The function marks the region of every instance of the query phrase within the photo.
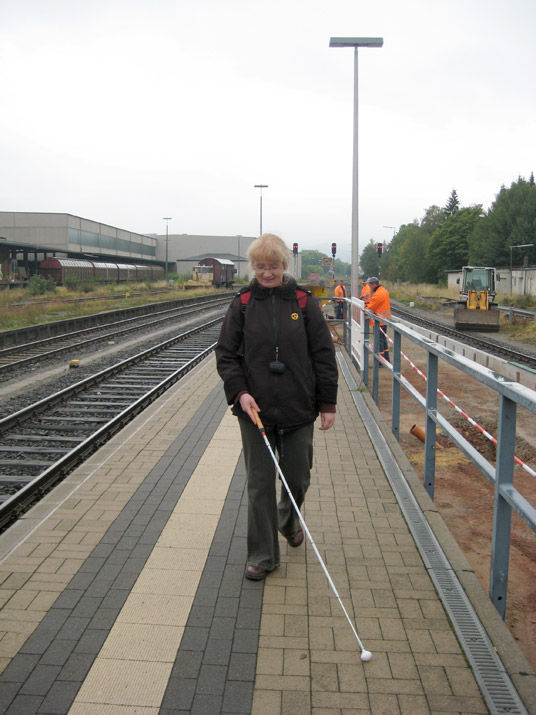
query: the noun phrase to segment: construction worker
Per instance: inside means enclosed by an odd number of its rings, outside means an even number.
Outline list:
[[[335,319],[344,319],[345,311],[345,302],[344,300],[347,296],[347,292],[344,284],[344,280],[341,279],[338,284],[335,288],[334,294],[336,298],[343,298],[343,300],[335,300],[336,312]]]
[[[361,300],[363,300],[367,304],[370,299],[371,293],[371,289],[370,285],[366,282],[365,282],[362,287],[361,294]]]
[[[371,276],[366,283],[370,286],[371,295],[366,305],[367,309],[373,312],[380,317],[391,318],[390,299],[387,289],[381,285],[377,277]],[[387,329],[386,325],[380,322],[379,351],[380,355],[388,362],[390,362],[386,333]],[[370,320],[370,325],[374,326],[374,320]]]

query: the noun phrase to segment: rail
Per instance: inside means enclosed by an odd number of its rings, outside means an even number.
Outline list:
[[[37,495],[44,494],[74,467],[110,438],[212,351],[215,347],[221,318],[216,318],[203,325],[199,325],[189,330],[113,365],[31,405],[0,419],[0,457],[8,453],[6,472],[0,474],[0,484],[21,483],[14,493],[0,492],[0,530],[6,527],[32,503]],[[10,452],[34,455],[36,438],[46,445],[50,438],[54,442],[66,441],[67,447],[57,445],[47,451],[61,454],[58,459],[37,464],[21,459],[17,460],[17,472],[13,475]],[[44,471],[35,475],[31,475],[31,469],[44,466]],[[162,365],[154,364],[154,358],[158,360],[163,356]],[[11,440],[17,443],[15,450],[9,446]],[[143,363],[153,360],[145,369]],[[27,466],[30,470],[24,473]]]
[[[375,320],[372,345],[369,338],[369,320],[363,320],[364,358],[362,370],[364,384],[369,386],[370,373],[368,356],[372,353],[372,397],[378,404],[379,366],[392,370],[392,398],[391,429],[396,439],[399,439],[401,388],[405,389],[424,409],[426,417],[424,467],[424,485],[430,497],[434,499],[436,431],[438,426],[470,460],[495,488],[489,591],[489,597],[504,620],[506,610],[512,509],[536,532],[536,510],[514,486],[514,478],[517,408],[523,407],[536,415],[536,392],[513,381],[452,351],[421,335],[405,325],[383,318],[382,320],[393,332],[392,366],[385,362],[379,354],[380,333],[379,318],[365,309],[365,316]],[[438,387],[438,371],[440,360],[495,391],[499,399],[496,465],[490,463],[456,430],[440,412],[437,405]],[[402,338],[409,340],[428,352],[426,395],[421,395],[401,373],[402,356],[401,349]]]

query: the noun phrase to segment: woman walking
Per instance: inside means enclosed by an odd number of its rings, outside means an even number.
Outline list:
[[[277,451],[279,463],[298,507],[302,505],[309,485],[313,454],[313,432],[315,419],[320,415],[320,429],[325,430],[333,426],[335,418],[338,374],[331,334],[316,301],[285,272],[289,264],[289,252],[281,237],[265,233],[251,244],[247,254],[256,277],[233,300],[225,316],[216,350],[217,368],[222,379],[227,400],[240,425],[248,481],[248,550],[246,578],[259,581],[280,565],[278,530],[293,548],[300,546],[305,538],[299,520],[284,488],[277,504],[275,468],[268,450],[263,449],[254,413],[259,412],[272,448]]]

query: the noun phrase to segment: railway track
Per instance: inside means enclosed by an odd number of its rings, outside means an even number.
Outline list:
[[[448,337],[499,357],[507,361],[522,365],[536,371],[536,353],[509,347],[504,341],[483,337],[474,333],[456,330],[440,322],[425,317],[410,310],[406,310],[400,305],[393,302],[391,308],[393,315],[402,319],[412,324],[427,328]]]
[[[48,491],[77,465],[108,440],[208,355],[214,349],[222,317],[187,331],[85,379],[0,420],[0,531],[8,526],[35,501]]]
[[[143,330],[148,327],[152,329],[168,322],[174,321],[198,314],[209,308],[227,305],[229,301],[229,296],[212,297],[194,304],[175,306],[145,315],[113,320],[108,323],[101,324],[68,332],[58,335],[0,349],[0,378],[22,367],[53,358],[73,349],[77,351],[103,341],[109,341],[136,331]]]

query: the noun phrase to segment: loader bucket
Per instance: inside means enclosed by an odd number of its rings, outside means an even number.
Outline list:
[[[499,331],[500,314],[498,310],[491,309],[489,310],[476,310],[458,307],[454,311],[454,321],[455,329],[460,330],[468,330],[494,332]]]

